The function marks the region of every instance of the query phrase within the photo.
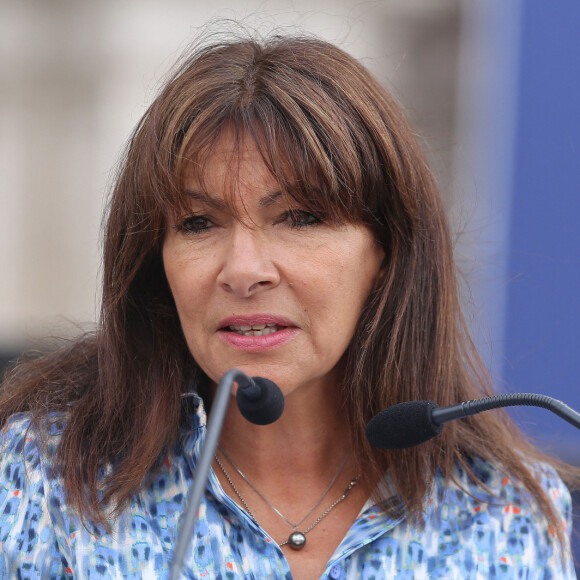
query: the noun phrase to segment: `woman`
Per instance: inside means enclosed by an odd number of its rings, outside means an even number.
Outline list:
[[[379,410],[401,401],[428,399],[445,406],[491,392],[466,332],[459,309],[451,246],[442,203],[419,147],[395,102],[359,63],[334,46],[315,39],[275,37],[262,44],[251,39],[223,42],[194,51],[171,77],[134,131],[110,203],[105,239],[102,317],[97,331],[62,350],[17,366],[6,379],[1,402],[3,434],[0,536],[2,577],[164,578],[171,558],[181,515],[205,431],[205,415],[218,379],[231,367],[276,381],[286,397],[282,419],[269,426],[252,426],[231,404],[183,573],[189,578],[567,578],[574,577],[569,555],[570,496],[556,473],[499,412],[449,425],[440,437],[414,449],[386,452],[368,446],[363,427]]]

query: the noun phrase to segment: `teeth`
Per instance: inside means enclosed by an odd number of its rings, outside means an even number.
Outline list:
[[[265,336],[273,333],[281,329],[276,324],[271,323],[267,324],[243,325],[231,325],[230,328],[233,332],[246,336]]]

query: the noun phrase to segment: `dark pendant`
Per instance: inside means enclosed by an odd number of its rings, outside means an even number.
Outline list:
[[[306,537],[304,533],[296,531],[289,536],[288,540],[288,544],[292,549],[297,551],[303,549],[305,545],[306,541]]]

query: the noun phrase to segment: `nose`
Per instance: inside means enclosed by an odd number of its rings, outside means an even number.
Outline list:
[[[259,230],[242,224],[236,224],[229,239],[222,267],[217,278],[218,284],[225,290],[243,298],[247,298],[264,290],[277,286],[280,280],[278,269],[270,259],[271,249]]]

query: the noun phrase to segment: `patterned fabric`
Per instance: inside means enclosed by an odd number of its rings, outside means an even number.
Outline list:
[[[54,420],[44,453],[26,415],[14,415],[0,434],[0,578],[41,579],[77,578],[81,579],[166,578],[181,515],[205,432],[205,414],[200,403],[189,431],[120,518],[113,523],[112,534],[91,525],[84,527],[65,501],[63,486],[52,461],[64,423]],[[446,483],[438,476],[431,494],[425,501],[425,529],[414,528],[401,511],[400,517],[388,517],[377,505],[366,505],[327,564],[322,578],[378,580],[444,579],[481,580],[497,579],[556,580],[576,578],[570,558],[562,556],[554,541],[554,532],[527,497],[508,477],[486,462],[475,459],[471,465],[494,496],[472,483],[461,469],[456,470],[457,483]],[[235,579],[291,579],[291,572],[283,554],[274,541],[226,495],[212,472],[194,531],[191,551],[184,568],[182,578]],[[569,492],[552,469],[541,465],[537,473],[552,498],[568,534],[571,530],[571,504]]]

